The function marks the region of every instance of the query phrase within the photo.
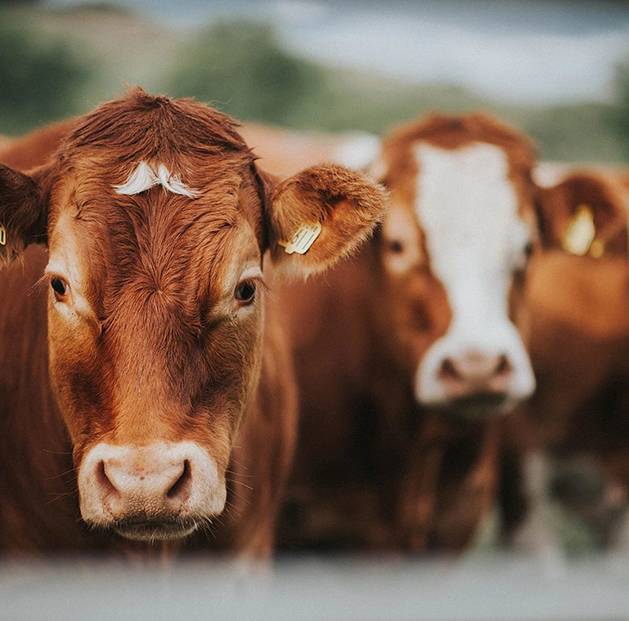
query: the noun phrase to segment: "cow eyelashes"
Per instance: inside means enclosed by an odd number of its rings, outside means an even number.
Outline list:
[[[50,281],[51,286],[54,294],[57,301],[62,302],[66,300],[69,292],[69,286],[67,282],[62,278],[57,276],[53,276]]]
[[[246,280],[242,282],[236,287],[235,294],[235,299],[239,302],[241,306],[245,306],[249,305],[254,302],[257,287],[255,282]]]

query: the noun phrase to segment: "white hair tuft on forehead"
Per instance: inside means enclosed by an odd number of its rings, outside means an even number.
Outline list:
[[[159,164],[156,171],[148,164],[142,160],[124,184],[114,186],[116,193],[124,195],[133,195],[141,193],[148,190],[156,185],[160,185],[167,190],[173,193],[186,196],[191,198],[199,194],[185,185],[177,175],[172,175],[164,164]]]

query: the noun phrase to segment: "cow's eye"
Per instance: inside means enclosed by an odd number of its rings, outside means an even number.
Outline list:
[[[255,297],[256,289],[256,284],[251,281],[242,281],[237,287],[235,293],[235,297],[242,305],[246,305],[250,304],[254,301]]]
[[[69,290],[69,286],[67,282],[62,278],[54,276],[51,280],[51,286],[53,290],[55,297],[59,302],[64,301],[67,297]]]
[[[513,271],[516,273],[521,273],[525,272],[528,266],[530,258],[533,252],[533,244],[531,241],[527,241],[527,242],[516,259],[515,264],[513,267]]]
[[[390,251],[397,254],[401,253],[404,249],[403,243],[401,241],[397,240],[393,240],[389,242],[388,247]]]

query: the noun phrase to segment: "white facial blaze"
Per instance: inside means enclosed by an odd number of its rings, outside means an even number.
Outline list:
[[[133,195],[141,193],[148,190],[156,185],[160,185],[167,190],[173,193],[182,195],[193,198],[199,192],[192,190],[185,185],[177,175],[172,175],[163,164],[159,164],[156,168],[142,161],[133,172],[125,183],[121,185],[114,186],[116,193],[123,195]]]
[[[472,351],[491,356],[507,356],[513,370],[509,392],[513,398],[524,398],[534,389],[534,379],[529,359],[517,330],[508,317],[508,301],[512,274],[527,239],[526,224],[518,217],[518,199],[508,177],[509,169],[505,152],[497,146],[479,143],[453,150],[447,150],[421,143],[415,148],[419,172],[417,183],[417,215],[425,234],[432,271],[445,287],[452,313],[452,321],[446,334],[432,345],[419,367],[416,383],[416,395],[421,402],[436,402],[445,398],[444,389],[436,377],[444,358],[456,358]]]

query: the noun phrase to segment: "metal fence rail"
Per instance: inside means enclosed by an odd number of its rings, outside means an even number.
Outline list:
[[[604,620],[629,619],[629,557],[607,556],[562,563],[535,558],[476,556],[457,561],[400,562],[392,559],[282,560],[271,570],[225,562],[181,562],[166,568],[152,567],[134,568],[82,559],[65,560],[54,563],[6,563],[0,566],[0,620],[89,621],[113,620],[188,621],[207,619],[290,621],[323,620],[380,621],[439,620]]]

